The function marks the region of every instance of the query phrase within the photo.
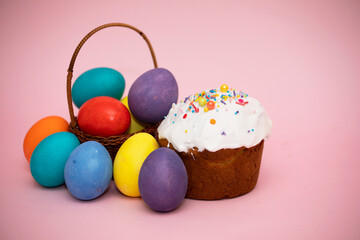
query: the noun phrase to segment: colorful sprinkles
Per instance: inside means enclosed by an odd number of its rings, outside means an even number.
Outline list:
[[[226,84],[222,84],[220,88],[214,89],[207,91],[203,91],[199,93],[186,97],[181,103],[189,104],[188,105],[185,111],[179,109],[179,112],[174,114],[175,118],[172,122],[174,124],[176,120],[177,115],[182,116],[183,119],[187,119],[188,115],[200,113],[207,113],[213,111],[219,112],[222,105],[224,107],[224,111],[229,111],[228,106],[234,103],[240,106],[234,113],[236,115],[240,114],[238,109],[244,107],[250,102],[246,100],[249,95],[241,91],[236,91],[235,89],[229,88]],[[217,123],[215,118],[210,118],[210,124],[214,125]],[[222,137],[227,135],[225,131],[222,131],[221,133]],[[254,129],[250,129],[246,131],[249,133],[254,132]],[[252,114],[257,113],[253,109]],[[184,133],[188,133],[188,128]]]
[[[244,105],[248,104],[248,102],[243,100],[244,99],[237,99],[239,100],[235,103],[243,106],[246,106]],[[243,96],[243,95],[242,94],[242,96]]]
[[[200,112],[200,108],[203,108],[204,112],[207,112],[221,107],[220,104],[227,105],[227,102],[231,104],[233,100],[237,105],[245,106],[249,102],[244,100],[249,96],[241,91],[237,91],[234,89],[230,89],[226,84],[222,84],[220,88],[216,89],[212,89],[206,92],[206,91],[192,95],[185,98],[184,103],[190,101],[188,108],[189,112],[196,113]],[[194,105],[197,104],[198,106]]]
[[[213,110],[215,107],[215,103],[212,101],[208,101],[206,106],[208,106],[206,107],[210,110]]]

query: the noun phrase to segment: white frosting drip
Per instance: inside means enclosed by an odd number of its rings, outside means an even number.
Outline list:
[[[190,102],[198,98],[199,94],[191,95],[187,101],[172,105],[167,117],[163,120],[158,129],[159,138],[167,139],[178,152],[186,152],[195,147],[200,151],[207,150],[213,152],[222,149],[228,148],[251,147],[256,145],[264,139],[267,139],[271,133],[272,122],[260,102],[252,98],[241,92],[235,92],[237,97],[221,98],[221,93],[219,89],[214,89],[213,92],[206,91],[205,93],[208,97],[216,93],[220,95],[211,101],[216,101],[216,108],[207,112],[195,100],[192,104],[199,109],[199,112],[192,112],[193,108],[189,110]],[[236,103],[239,99],[248,103],[244,105]],[[227,94],[233,96],[234,91],[228,91]],[[212,119],[216,121],[215,124],[211,124]]]

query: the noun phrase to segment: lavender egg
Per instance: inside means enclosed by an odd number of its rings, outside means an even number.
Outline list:
[[[155,68],[146,72],[136,79],[129,90],[128,99],[128,104],[131,112],[135,118],[144,123],[157,123],[163,120],[171,108],[173,103],[177,103],[178,97],[178,86],[176,80],[169,70],[162,68]]]
[[[185,166],[177,153],[169,148],[158,148],[149,154],[142,166],[140,171],[138,184],[140,192],[142,198],[149,207],[155,211],[163,212],[167,212],[178,208],[184,199],[187,191],[188,182],[188,178]]]

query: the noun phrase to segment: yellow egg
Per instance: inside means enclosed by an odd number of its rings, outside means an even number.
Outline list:
[[[142,165],[148,155],[153,151],[160,147],[154,137],[147,133],[137,133],[125,141],[118,151],[114,161],[113,172],[114,176],[114,180],[117,187],[123,194],[132,197],[139,197],[140,195],[138,184],[139,173]]]
[[[126,107],[129,111],[131,116],[131,122],[130,126],[127,131],[127,133],[134,133],[139,131],[145,128],[146,126],[146,124],[141,122],[134,117],[129,108],[128,103],[128,97],[124,97],[121,101]]]

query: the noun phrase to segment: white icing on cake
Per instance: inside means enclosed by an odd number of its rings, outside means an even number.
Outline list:
[[[189,96],[178,104],[173,104],[169,112],[167,117],[163,120],[158,129],[159,138],[167,139],[178,152],[186,152],[195,147],[200,151],[206,150],[214,152],[220,149],[246,147],[248,148],[256,145],[270,136],[271,132],[272,122],[260,102],[244,93],[233,90],[223,92],[218,88]],[[198,101],[200,97],[205,98],[207,102],[211,101],[215,102],[215,109],[206,111],[206,106],[202,107]],[[198,112],[194,111],[197,107]]]

